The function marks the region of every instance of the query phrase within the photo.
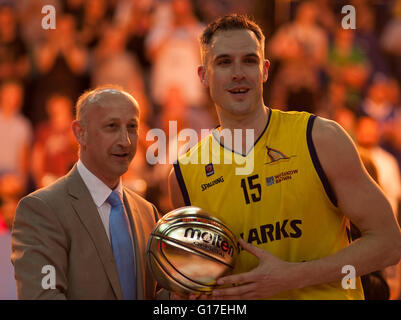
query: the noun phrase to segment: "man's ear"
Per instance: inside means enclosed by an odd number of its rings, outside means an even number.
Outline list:
[[[198,75],[202,84],[207,88],[209,87],[208,79],[206,70],[206,66],[202,65],[203,66],[199,66],[197,72],[198,70]]]
[[[270,61],[266,59],[264,60],[263,71],[263,82],[266,82],[268,79],[268,72],[270,65]]]
[[[75,137],[77,141],[81,146],[81,147],[85,147],[86,145],[86,137],[85,133],[86,131],[82,121],[78,120],[74,120],[72,123],[72,129]]]

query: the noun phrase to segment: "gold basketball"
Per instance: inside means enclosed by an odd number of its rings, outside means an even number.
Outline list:
[[[238,253],[238,248],[236,239],[232,232],[225,226],[223,222],[197,207],[188,206],[171,211],[159,220],[148,241],[147,248],[147,259],[148,265],[153,275],[160,285],[167,290],[182,294],[193,293],[209,293],[216,287],[216,279],[231,273],[234,267],[235,260]]]

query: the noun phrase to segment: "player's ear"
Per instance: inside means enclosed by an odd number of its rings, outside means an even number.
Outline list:
[[[270,61],[266,59],[264,60],[263,69],[263,82],[266,82],[268,79],[268,72],[270,65]]]
[[[198,70],[198,75],[202,84],[207,88],[209,87],[208,79],[206,70],[206,66],[205,65],[201,65],[200,67],[199,65],[197,72]]]

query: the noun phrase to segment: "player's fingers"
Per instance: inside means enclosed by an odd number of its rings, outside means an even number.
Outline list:
[[[254,270],[244,273],[231,275],[224,277],[223,277],[217,280],[217,284],[220,285],[230,284],[239,285],[252,282],[256,280],[257,279],[257,275]]]
[[[217,289],[212,292],[213,297],[218,299],[224,297],[230,296],[232,297],[236,296],[237,297],[241,297],[254,290],[255,286],[253,283],[243,285],[234,287],[224,288]]]
[[[262,256],[266,254],[266,251],[255,246],[246,242],[241,238],[240,237],[239,242],[244,249],[249,252],[255,256],[260,259]]]
[[[188,298],[188,296],[185,296],[172,292],[170,294],[170,299],[173,300],[187,300]]]
[[[208,294],[199,294],[191,293],[190,295],[189,293],[188,299],[191,300],[209,300],[211,299],[211,295],[210,293]]]
[[[236,295],[227,295],[225,296],[213,296],[212,300],[242,300],[244,299],[240,296]]]

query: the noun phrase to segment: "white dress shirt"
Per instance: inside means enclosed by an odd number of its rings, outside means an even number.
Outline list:
[[[111,205],[106,201],[109,196],[113,190],[106,185],[97,177],[87,169],[80,159],[77,163],[77,168],[79,173],[88,189],[98,210],[99,214],[109,240],[110,241],[109,221],[111,209]],[[132,233],[129,221],[123,200],[123,190],[121,177],[119,183],[114,190],[117,191],[124,208],[125,217],[129,228],[129,232],[132,240],[133,240]]]

